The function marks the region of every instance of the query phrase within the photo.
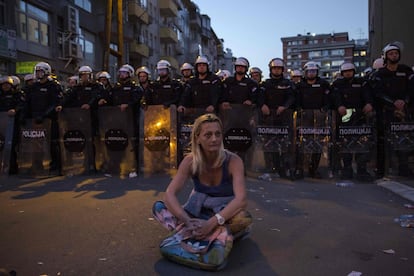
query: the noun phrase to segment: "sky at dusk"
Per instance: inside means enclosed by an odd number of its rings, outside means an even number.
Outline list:
[[[282,57],[282,46],[281,37],[295,36],[308,33],[325,34],[333,32],[348,32],[350,39],[368,38],[368,0],[351,0],[343,1],[315,0],[311,1],[299,0],[294,1],[266,0],[249,1],[245,0],[192,0],[200,9],[200,14],[207,14],[211,20],[211,25],[218,37],[224,39],[224,48],[230,48],[235,57],[242,56],[247,58],[252,66],[256,66],[262,69],[264,76],[268,75],[268,62],[275,57]]]

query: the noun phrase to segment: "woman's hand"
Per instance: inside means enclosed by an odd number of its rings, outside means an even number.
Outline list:
[[[190,219],[188,222],[191,226],[188,227],[193,227],[192,232],[193,235],[196,239],[201,240],[207,238],[209,235],[214,229],[216,225],[216,224],[212,223],[215,221],[211,220],[194,219]]]

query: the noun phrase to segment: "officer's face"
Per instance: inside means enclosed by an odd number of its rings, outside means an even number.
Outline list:
[[[185,77],[190,77],[192,73],[191,69],[185,69],[183,70],[182,71],[182,75]]]
[[[309,69],[311,70],[307,70],[306,73],[306,77],[309,79],[315,79],[317,77],[317,73],[318,73],[316,69]]]
[[[168,69],[164,68],[166,69],[158,69],[158,75],[161,77],[166,77],[168,74]]]
[[[394,61],[394,63],[398,62],[399,58],[399,54],[398,50],[391,50],[387,52],[387,60],[391,61],[393,63]]]
[[[37,79],[41,79],[45,76],[45,72],[42,70],[36,70],[35,73],[35,75]]]
[[[125,79],[129,77],[129,73],[125,71],[119,71],[119,78],[121,79]]]
[[[275,76],[281,76],[283,72],[283,67],[274,66],[276,67],[272,67],[271,70],[271,74]]]
[[[342,75],[343,77],[348,79],[353,77],[354,75],[354,70],[344,70],[346,71],[342,71]]]
[[[235,69],[236,73],[239,74],[243,75],[246,74],[247,69],[246,68],[245,66],[237,65],[236,64]]]
[[[1,85],[1,89],[4,91],[9,91],[11,89],[12,85],[10,83],[6,82],[5,82]]]
[[[148,79],[148,75],[146,73],[142,72],[141,71],[138,75],[139,82],[142,83],[146,82]]]
[[[197,63],[197,69],[198,73],[203,74],[205,74],[207,71],[207,64],[203,63],[199,63],[198,65]]]
[[[253,72],[251,75],[251,78],[258,82],[262,81],[261,80],[261,73],[257,72]]]

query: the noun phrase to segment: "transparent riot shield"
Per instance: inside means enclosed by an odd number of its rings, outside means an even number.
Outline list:
[[[50,119],[45,119],[42,123],[38,124],[33,120],[26,120],[24,125],[20,129],[19,136],[20,146],[19,144],[18,154],[19,174],[25,175],[29,175],[33,177],[45,177],[49,175],[49,171],[51,159],[50,151],[51,143],[51,136],[50,131],[51,127],[51,123]]]
[[[411,169],[409,170],[414,171],[413,161],[414,155],[414,121],[402,120],[398,117],[394,117],[386,123],[385,142],[385,167],[388,174],[396,174],[403,175],[402,168]]]
[[[257,157],[259,153],[262,157],[263,161],[258,163],[258,158],[254,158],[255,171],[260,171],[271,172],[276,165],[272,163],[278,163],[280,168],[290,167],[294,167],[294,148],[293,139],[294,135],[293,130],[293,111],[289,109],[284,111],[282,114],[276,114],[276,110],[271,110],[270,115],[264,115],[260,113],[258,117],[258,122],[255,129],[256,134],[254,155]]]
[[[175,104],[166,109],[163,105],[149,105],[145,111],[144,116],[144,125],[143,129],[144,133],[143,168],[144,174],[146,176],[150,176],[157,173],[163,173],[173,175],[177,168],[177,114]]]
[[[326,112],[318,110],[301,110],[297,112],[295,120],[295,135],[294,140],[296,144],[296,163],[299,168],[304,170],[304,166],[308,164],[310,175],[320,167],[328,168],[329,177],[333,177],[332,169],[333,165],[332,162],[336,159],[332,156],[333,134],[332,136],[333,131],[332,116],[331,111]]]
[[[370,153],[373,149],[376,143],[376,139],[373,116],[367,117],[360,111],[354,110],[356,109],[352,109],[348,111],[346,115],[341,118],[337,118],[338,124],[336,132],[336,136],[335,140],[338,152],[341,153]]]
[[[65,175],[75,175],[93,172],[95,168],[93,152],[90,110],[86,110],[79,108],[64,108],[59,114],[59,140],[62,158],[62,173]]]
[[[8,116],[7,112],[0,112],[0,169],[0,176],[4,176],[8,175],[10,167],[10,161],[12,148],[12,144],[14,129],[14,117]]]
[[[182,160],[185,155],[191,152],[191,144],[190,146],[191,138],[191,133],[195,119],[201,115],[206,113],[205,109],[199,108],[187,108],[185,112],[178,114],[178,152],[178,164]]]
[[[328,148],[332,138],[331,112],[325,112],[317,110],[302,110],[297,113],[296,132],[296,141],[299,146],[300,151],[307,153],[323,153]]]
[[[137,147],[138,147],[136,137],[136,123],[133,112],[129,107],[127,110],[122,112],[119,107],[103,107],[98,110],[99,122],[99,133],[100,141],[98,146],[99,150],[96,151],[96,161],[97,169],[108,174],[120,175],[120,177],[125,177],[133,173],[137,173],[136,157]]]

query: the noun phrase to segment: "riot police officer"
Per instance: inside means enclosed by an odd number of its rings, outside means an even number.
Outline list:
[[[389,126],[391,122],[398,122],[412,120],[408,112],[408,108],[412,101],[413,89],[410,85],[410,79],[414,78],[413,71],[409,66],[399,63],[401,56],[401,47],[399,43],[390,43],[383,48],[384,67],[378,69],[373,75],[371,83],[375,94],[375,105],[378,125],[377,130],[378,143],[377,144],[377,177],[382,178],[385,172],[385,140],[384,125]],[[408,163],[408,152],[400,150],[396,152],[398,160],[398,175],[407,177],[414,175],[410,169]]]
[[[219,77],[212,73],[209,69],[209,62],[207,58],[203,56],[198,56],[195,62],[195,77],[190,79],[187,83],[188,84],[185,88],[178,107],[177,111],[182,112],[187,108],[203,108],[206,112],[210,113],[217,112],[218,100],[221,96],[221,82]]]
[[[264,81],[261,86],[263,92],[259,95],[258,106],[260,113],[262,123],[270,126],[282,126],[287,125],[292,126],[292,116],[285,117],[287,109],[291,108],[295,101],[294,94],[294,84],[289,80],[285,78],[283,74],[285,66],[283,60],[280,58],[274,58],[269,61],[269,78]],[[264,154],[266,165],[271,167],[272,171],[275,171],[279,173],[280,177],[286,177],[288,170],[289,176],[293,176],[293,167],[292,160],[287,160],[287,155],[283,154],[280,152],[265,152]]]
[[[25,98],[24,111],[24,118],[34,118],[36,123],[42,123],[45,118],[51,119],[51,159],[50,170],[53,172],[61,173],[61,169],[60,148],[58,139],[59,137],[59,131],[57,119],[57,112],[60,112],[62,108],[61,101],[62,103],[62,96],[63,92],[60,83],[55,79],[51,77],[51,66],[45,62],[40,62],[35,65],[35,76],[37,80],[34,84],[27,92]]]
[[[300,82],[302,78],[302,72],[300,70],[296,69],[297,70],[292,70],[291,73],[291,79],[295,84]]]
[[[138,79],[138,83],[141,87],[143,90],[143,96],[141,100],[141,105],[142,105],[144,109],[146,105],[145,99],[145,95],[146,95],[153,92],[153,83],[151,80],[151,73],[148,67],[144,66],[140,67],[136,69],[136,74]]]
[[[113,86],[112,85],[110,79],[111,81],[111,75],[106,71],[101,71],[96,74],[96,78],[99,83],[102,84],[103,88],[103,91],[101,88],[100,93],[102,94],[98,94],[98,106],[101,106],[108,105],[108,102],[105,100],[110,98],[111,91]]]
[[[226,79],[231,76],[231,74],[229,70],[223,69],[221,69],[217,71],[216,74],[220,79],[222,82]]]
[[[223,89],[223,93],[221,99],[218,100],[220,104],[223,109],[227,109],[231,108],[231,104],[242,104],[246,105],[251,106],[256,103],[257,99],[258,87],[258,83],[249,78],[247,74],[249,67],[249,63],[247,59],[243,57],[238,57],[234,63],[235,70],[235,74],[229,77],[224,80],[222,85]]]
[[[373,114],[373,99],[367,82],[362,78],[355,76],[355,67],[353,63],[346,62],[341,65],[340,70],[341,77],[335,80],[332,85],[332,92],[334,100],[334,106],[337,110],[339,117],[336,123],[340,126],[358,126],[368,123]],[[372,177],[367,170],[367,163],[369,160],[369,154],[365,153],[355,153],[355,160],[357,164],[357,179],[364,181],[372,181]],[[341,158],[343,163],[342,178],[345,179],[352,179],[353,175],[353,170],[352,166],[354,153],[342,153]]]
[[[0,112],[7,112],[7,115],[15,118],[14,124],[14,128],[10,160],[10,165],[9,174],[15,174],[18,172],[17,157],[16,147],[18,138],[18,130],[20,111],[22,107],[23,94],[19,91],[14,89],[13,84],[13,79],[9,76],[4,76],[0,78]]]
[[[327,81],[322,79],[318,76],[319,72],[319,65],[312,61],[308,61],[304,66],[304,77],[300,82],[296,84],[296,101],[295,105],[299,112],[304,109],[318,110],[326,112],[331,108],[330,90],[330,85]],[[313,178],[321,178],[321,175],[318,169],[321,157],[321,153],[310,153],[310,160],[308,160],[309,166],[309,176]],[[304,158],[309,156],[305,155],[303,156],[297,156],[297,168],[295,174],[297,178],[303,178],[304,164]]]
[[[179,81],[171,77],[171,64],[166,60],[160,60],[157,64],[157,70],[158,76],[157,80],[153,82],[152,86],[152,90],[147,90],[145,96],[145,103],[148,105],[164,105],[167,109],[171,105],[178,105],[181,96],[183,91],[183,88]]]
[[[191,64],[186,62],[187,63],[183,63],[180,69],[181,75],[182,73],[182,78],[180,80],[181,84],[183,84],[183,85],[194,76],[193,75],[194,68]]]
[[[249,71],[249,74],[250,78],[257,82],[260,85],[262,82],[263,75],[262,74],[262,70],[258,67],[251,67]]]

